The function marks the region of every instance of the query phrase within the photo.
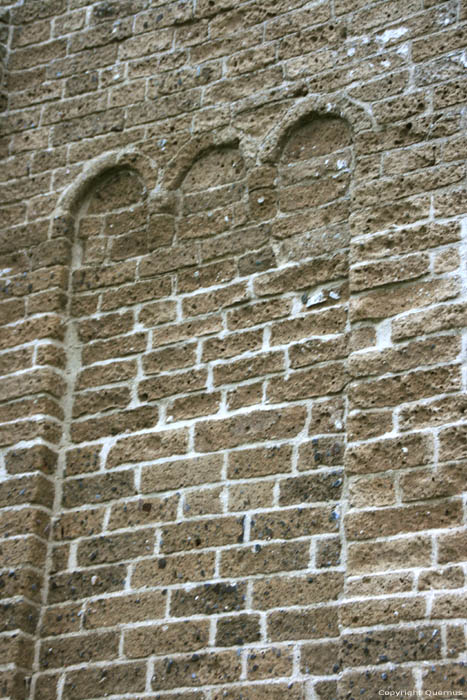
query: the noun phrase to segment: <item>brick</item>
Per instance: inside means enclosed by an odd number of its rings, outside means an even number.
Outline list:
[[[462,561],[465,557],[465,553],[467,550],[467,538],[464,532],[451,532],[453,533],[444,534],[439,537],[439,550],[438,559],[441,564],[452,562]]]
[[[170,295],[171,291],[171,281],[170,276],[162,276],[147,281],[124,285],[117,289],[103,293],[102,298],[102,310],[107,311],[123,306],[128,306],[166,296]]]
[[[410,538],[397,539],[375,543],[356,543],[349,546],[347,571],[351,574],[371,573],[394,569],[405,569],[413,567],[426,566],[431,565],[432,553],[432,547],[431,540],[427,537],[417,536]]]
[[[296,638],[307,639],[338,636],[338,618],[337,614],[338,610],[336,606],[325,606],[318,608],[299,611],[274,612],[269,615],[267,621],[270,641],[283,641]]]
[[[191,392],[205,388],[207,380],[207,370],[190,370],[169,375],[159,374],[159,376],[142,381],[138,384],[138,392],[140,399],[144,402],[178,394]]]
[[[245,283],[237,283],[211,292],[203,293],[184,298],[182,302],[182,311],[184,317],[196,316],[202,314],[206,314],[219,309],[228,307],[248,299],[250,295],[246,287]]]
[[[415,532],[421,530],[435,529],[450,527],[455,527],[460,524],[461,514],[458,501],[453,500],[425,506],[392,507],[374,511],[366,511],[350,513],[346,520],[346,524],[348,535],[351,540],[359,540],[377,537],[386,537],[406,532]]]
[[[143,355],[143,368],[146,374],[157,374],[162,371],[168,371],[174,369],[180,369],[195,364],[196,358],[196,343],[188,342],[177,346],[151,352]]]
[[[273,493],[274,483],[267,481],[257,481],[259,482],[243,483],[243,482],[230,487],[228,494],[229,511],[239,511],[256,509],[261,508],[270,508],[273,503]]]
[[[32,319],[11,327],[5,327],[0,330],[0,349],[5,349],[20,345],[45,338],[59,341],[63,340],[64,330],[61,319],[53,315],[41,317],[40,319]]]
[[[24,503],[29,504],[39,504],[49,509],[52,507],[54,495],[54,489],[50,481],[40,474],[35,474],[37,475],[5,480],[0,484],[0,507],[19,505]]]
[[[248,547],[242,547],[223,551],[221,555],[221,575],[241,577],[249,575],[274,573],[280,571],[292,571],[307,568],[309,560],[309,542],[288,542],[280,544],[255,545]]]
[[[230,452],[228,459],[228,469],[227,473],[229,479],[236,479],[249,478],[279,473],[286,473],[291,471],[291,460],[292,450],[290,446],[284,445],[279,447],[250,449]]]
[[[413,590],[413,574],[405,572],[401,572],[393,574],[389,573],[376,575],[372,576],[354,577],[346,583],[345,588],[348,597],[357,596],[373,597],[379,595],[388,595],[398,593],[409,592]]]
[[[467,455],[466,443],[465,439],[467,432],[467,425],[462,425],[458,426],[452,427],[440,431],[439,438],[440,442],[439,457],[440,461],[444,461],[452,459],[458,459],[465,458]]]
[[[254,411],[227,419],[206,421],[199,422],[196,427],[195,438],[196,449],[207,451],[214,451],[222,448],[235,447],[245,442],[258,442],[272,439],[291,438],[298,434],[303,426],[305,413],[303,407],[298,406],[284,409],[280,411]]]
[[[278,351],[256,356],[215,365],[213,371],[214,385],[218,385],[251,379],[255,377],[283,371],[285,367],[285,359],[282,352]]]
[[[338,683],[338,688],[342,696],[357,697],[361,694],[368,693],[375,696],[380,692],[385,693],[400,692],[404,693],[409,697],[413,694],[417,693],[415,681],[411,669],[398,669],[390,668],[384,672],[378,671],[354,672],[346,673]]]
[[[76,390],[93,388],[97,386],[110,384],[123,381],[136,377],[136,362],[133,360],[126,361],[116,361],[109,364],[91,367],[85,369],[81,371],[78,377]]]
[[[433,444],[430,436],[415,433],[411,435],[384,439],[365,444],[347,447],[346,456],[346,468],[350,474],[363,474],[418,466],[429,463],[433,458]]]
[[[98,687],[100,692],[106,693],[121,692],[140,692],[144,691],[146,682],[146,665],[141,663],[125,663],[127,664],[109,665],[105,668],[83,669],[69,672],[66,676],[64,689],[70,700],[83,700]]]
[[[458,588],[462,588],[464,583],[464,575],[462,569],[459,567],[454,566],[444,569],[431,569],[421,572],[418,582],[418,590],[423,591],[435,589]]]
[[[353,479],[350,484],[349,493],[349,505],[354,508],[360,508],[391,505],[395,504],[396,498],[394,482],[392,475],[387,476],[363,477]]]
[[[69,665],[82,663],[84,662],[89,663],[94,661],[115,659],[118,655],[118,635],[114,633],[81,635],[68,639],[54,640],[50,641],[48,640],[41,645],[40,660],[41,668],[57,668]]]
[[[299,317],[274,324],[271,333],[271,345],[277,345],[317,335],[335,334],[344,332],[347,319],[347,312],[345,308],[337,308],[309,313],[305,316]]]
[[[96,391],[89,391],[82,393],[76,393],[73,405],[73,417],[77,418],[85,414],[95,413],[111,409],[122,408],[126,407],[130,400],[130,392],[128,387],[119,387],[114,389],[104,389]]]
[[[253,598],[255,608],[262,610],[273,608],[313,604],[337,599],[342,590],[343,584],[342,573],[322,573],[303,576],[276,576],[263,580],[256,581],[253,588]]]
[[[287,539],[335,531],[337,526],[332,507],[301,508],[283,510],[257,514],[251,520],[251,539],[256,540]]]
[[[100,503],[119,498],[136,494],[135,493],[133,472],[128,470],[82,478],[75,478],[64,481],[64,489],[63,502],[65,507],[74,507],[87,504],[96,503]]]
[[[399,230],[373,236],[352,242],[351,249],[352,262],[382,258],[392,255],[401,255],[435,247],[459,240],[460,232],[458,222],[450,222],[445,224],[433,223],[419,225],[412,228]]]
[[[268,385],[267,394],[269,401],[275,402],[290,401],[340,392],[347,383],[348,379],[345,364],[340,362],[332,362],[320,367],[308,369],[291,373],[287,379],[279,378],[271,380]]]
[[[414,341],[405,345],[385,350],[354,354],[349,360],[351,374],[356,377],[361,376],[401,371],[443,362],[448,362],[456,359],[460,353],[459,339],[452,336],[437,336],[428,340]]]
[[[102,417],[90,418],[83,420],[72,422],[71,432],[72,440],[76,443],[98,439],[110,435],[117,435],[129,431],[135,431],[154,427],[157,423],[158,419],[158,413],[157,408],[150,406],[142,406],[137,408],[106,415]]]
[[[164,498],[156,497],[141,499],[137,501],[126,501],[122,504],[115,504],[112,508],[108,525],[108,529],[111,530],[137,526],[153,523],[175,520],[177,511],[178,501],[178,496],[173,496]]]
[[[152,333],[153,341],[153,348],[191,339],[195,337],[217,333],[222,329],[222,322],[220,316],[212,315],[210,317],[165,326],[161,329],[154,329]]]
[[[151,328],[151,327],[176,320],[176,305],[174,301],[165,300],[144,305],[138,315],[138,321],[145,326]]]
[[[279,504],[282,506],[323,501],[337,501],[341,495],[343,480],[343,471],[333,471],[331,472],[325,472],[314,475],[301,476],[284,479],[279,482]]]
[[[164,689],[172,689],[182,687],[217,684],[233,682],[240,679],[241,666],[240,660],[234,651],[212,653],[195,654],[190,657],[180,657],[175,660],[170,659],[157,660],[154,666],[153,685],[157,690]]]
[[[387,597],[383,600],[366,601],[362,602],[358,601],[346,603],[340,606],[339,613],[340,621],[346,628],[368,626],[392,622],[396,616],[398,621],[410,621],[424,618],[426,613],[426,601],[424,597],[419,596],[417,597],[401,597],[391,598]]]
[[[17,474],[32,471],[39,471],[50,474],[56,466],[57,454],[44,445],[37,445],[29,448],[19,449],[6,453],[5,457],[5,461],[7,472],[11,474]]]
[[[146,349],[147,343],[147,337],[145,333],[136,333],[118,338],[117,342],[113,339],[109,340],[97,341],[87,345],[83,350],[82,359],[84,365],[100,362],[108,359],[122,357],[142,352]]]
[[[162,538],[161,551],[167,553],[198,548],[214,547],[225,544],[229,544],[244,541],[243,518],[227,517],[220,517],[196,521],[181,522],[171,525],[166,525],[162,531]]]
[[[466,306],[460,303],[440,305],[434,308],[424,311],[411,313],[400,319],[393,321],[392,336],[394,340],[399,340],[421,334],[426,334],[463,326],[466,322],[467,316],[467,311]]]
[[[104,536],[80,542],[78,549],[78,564],[83,567],[91,563],[99,564],[104,563],[110,563],[128,559],[130,555],[138,557],[144,555],[152,554],[154,546],[154,531],[148,528],[146,529],[137,530],[133,533],[116,534],[111,536]]]
[[[247,673],[249,679],[254,680],[288,676],[292,675],[293,659],[293,651],[292,647],[278,648],[255,649],[248,654],[248,660]]]
[[[210,455],[186,460],[169,461],[151,466],[143,467],[141,479],[141,493],[148,493],[179,489],[184,487],[220,481],[223,462],[223,455]]]
[[[213,583],[215,584],[205,584],[190,590],[179,589],[173,593],[171,613],[175,616],[182,616],[194,614],[204,614],[206,615],[244,610],[245,606],[245,588],[243,584]]]
[[[146,461],[185,453],[187,448],[187,434],[185,430],[181,429],[179,430],[165,431],[120,439],[110,451],[108,456],[107,465],[108,468],[114,467],[127,462]]]
[[[459,389],[459,375],[457,366],[451,366],[427,370],[413,371],[407,374],[365,382],[355,383],[350,386],[349,396],[352,407],[375,408],[394,405]]]
[[[337,279],[343,277],[347,274],[348,266],[347,255],[343,253],[337,253],[332,257],[319,257],[310,262],[297,266],[290,267],[280,271],[270,272],[260,276],[255,281],[255,292],[260,296],[281,293],[288,291],[309,287],[313,287],[319,284]]]
[[[240,333],[227,334],[220,338],[209,338],[204,341],[202,357],[203,361],[208,361],[218,359],[227,358],[242,354],[245,352],[258,350],[262,347],[263,339],[263,330],[254,330]]]
[[[258,302],[254,304],[236,309],[227,312],[227,323],[230,330],[237,330],[262,324],[274,319],[283,317],[289,314],[291,308],[290,301],[286,299],[275,299],[269,302]]]
[[[437,659],[441,657],[441,648],[439,628],[435,627],[421,627],[417,629],[406,629],[373,631],[361,634],[345,634],[342,639],[341,656],[342,661],[347,667],[383,663],[398,663],[410,661],[417,661],[427,659]]]
[[[209,637],[209,628],[208,623],[199,621],[193,622],[188,621],[168,625],[148,627],[130,630],[125,634],[124,643],[125,655],[129,658],[144,658],[151,654],[158,654],[184,652],[188,649],[195,651],[208,645]]]
[[[138,588],[146,586],[149,581],[153,585],[166,585],[207,580],[214,576],[215,552],[203,552],[201,553],[175,554],[168,556],[162,556],[156,559],[147,559],[140,561],[135,564],[132,580],[132,586]]]
[[[166,600],[162,590],[144,593],[118,596],[109,598],[100,598],[88,603],[86,610],[85,628],[90,629],[127,624],[140,621],[161,619],[164,615]]]
[[[220,405],[221,395],[219,392],[211,392],[213,393],[192,394],[188,396],[175,399],[170,404],[167,409],[168,420],[173,420],[177,421],[190,419],[196,417],[209,415],[217,413]]]
[[[422,500],[441,497],[454,496],[462,492],[462,475],[465,469],[465,462],[444,465],[437,470],[425,470],[404,474],[400,481],[403,501],[408,502],[414,500]]]

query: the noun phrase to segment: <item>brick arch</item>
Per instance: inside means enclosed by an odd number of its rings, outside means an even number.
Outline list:
[[[98,643],[108,626],[152,621],[157,636],[167,607],[161,591],[170,589],[169,624],[197,612],[199,637],[181,636],[172,649],[176,654],[195,653],[208,670],[213,657],[206,631],[221,599],[226,607],[212,627],[227,681],[236,680],[238,638],[260,642],[266,659],[276,644],[284,645],[305,638],[323,662],[315,662],[310,675],[334,674],[327,662],[339,647],[339,622],[335,600],[343,593],[342,504],[347,336],[347,241],[345,232],[352,146],[343,120],[311,114],[289,126],[275,160],[254,167],[234,140],[207,143],[188,160],[188,150],[173,171],[173,189],[147,190],[140,175],[128,165],[106,167],[81,189],[80,204],[74,208],[75,239],[68,325],[69,370],[64,439],[61,446],[61,500],[57,502],[49,559],[49,597],[42,614],[41,673],[37,678],[38,697],[61,645],[49,637],[64,602],[72,600],[77,612],[65,621],[85,645]],[[155,653],[153,690],[187,686],[185,657],[168,672],[161,653]],[[140,688],[139,666],[128,647],[128,656],[115,674],[111,668],[106,683],[125,672],[131,693]],[[67,667],[79,662],[71,654],[64,662],[64,694],[82,672]],[[246,591],[251,591],[252,610],[245,609]],[[93,645],[89,661],[98,660]],[[349,168],[337,163],[347,157]]]

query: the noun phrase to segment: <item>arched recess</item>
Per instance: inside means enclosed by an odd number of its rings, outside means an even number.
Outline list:
[[[96,572],[92,584],[89,570],[81,570],[76,557],[77,542],[91,533],[100,531],[105,511],[103,504],[114,491],[131,495],[134,490],[127,475],[115,477],[113,481],[104,473],[103,451],[110,436],[122,433],[131,425],[138,427],[155,424],[154,412],[133,410],[132,386],[138,373],[137,361],[125,358],[136,346],[145,349],[144,334],[135,331],[138,303],[145,299],[154,299],[160,291],[159,283],[146,285],[138,282],[137,260],[162,243],[153,234],[155,223],[151,215],[149,201],[157,182],[157,169],[148,158],[131,151],[107,154],[86,165],[81,175],[61,197],[53,219],[52,236],[57,242],[68,240],[71,245],[63,286],[67,301],[61,318],[66,329],[63,345],[66,362],[62,392],[63,423],[56,476],[56,493],[45,568],[46,582],[37,635],[36,663],[30,698],[59,697],[59,677],[55,670],[96,658],[100,652],[89,648],[90,636],[85,637],[66,662],[58,651],[67,640],[57,640],[57,635],[86,631],[80,613],[83,598],[100,591],[104,593],[124,585],[124,577],[118,568],[112,571],[111,582],[103,570]],[[164,286],[164,294],[171,292],[170,280]],[[115,356],[124,358],[119,362],[110,363]],[[102,638],[98,635],[95,641],[98,647]],[[83,476],[89,476],[89,481],[82,483]]]

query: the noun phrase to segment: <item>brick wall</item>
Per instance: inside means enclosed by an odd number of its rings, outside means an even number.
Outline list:
[[[16,4],[0,0],[1,116],[0,367],[0,698],[15,700],[143,700],[348,700],[394,693],[467,695],[465,665],[466,540],[465,528],[467,338],[466,49],[467,3],[463,0],[248,0],[188,0],[162,4],[155,0],[25,0]]]

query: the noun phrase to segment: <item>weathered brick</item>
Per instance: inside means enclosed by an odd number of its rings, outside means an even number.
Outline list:
[[[433,457],[433,443],[430,436],[415,433],[410,435],[393,438],[387,438],[360,445],[348,447],[346,453],[346,467],[349,473],[362,474],[418,466],[429,463]]]
[[[182,522],[165,526],[162,531],[162,551],[166,553],[192,549],[218,546],[224,544],[229,544],[244,541],[243,518],[227,517],[221,517],[195,521]]]
[[[120,439],[110,451],[108,456],[107,465],[108,468],[114,467],[123,463],[139,461],[147,461],[163,457],[168,457],[178,453],[181,454],[185,453],[187,448],[187,434],[185,429],[164,431]]]
[[[203,421],[196,425],[195,441],[197,448],[206,451],[213,451],[228,447],[235,447],[245,442],[260,442],[265,440],[291,438],[298,434],[303,426],[305,414],[304,408],[299,406],[284,409],[280,411],[255,411],[230,418],[219,420]]]
[[[137,588],[152,585],[169,585],[175,583],[182,583],[211,579],[214,573],[215,552],[203,552],[201,553],[176,554],[168,556],[162,556],[156,559],[146,559],[136,563],[132,580],[132,586]]]
[[[93,629],[103,627],[121,625],[134,622],[161,619],[164,615],[166,600],[162,590],[137,594],[126,594],[108,598],[100,598],[88,603],[86,610],[85,629]]]
[[[158,654],[184,652],[188,649],[195,651],[208,645],[209,637],[209,626],[207,621],[200,621],[192,622],[188,621],[167,625],[151,627],[145,627],[128,631],[125,635],[124,648],[127,658],[144,658],[149,654]]]

